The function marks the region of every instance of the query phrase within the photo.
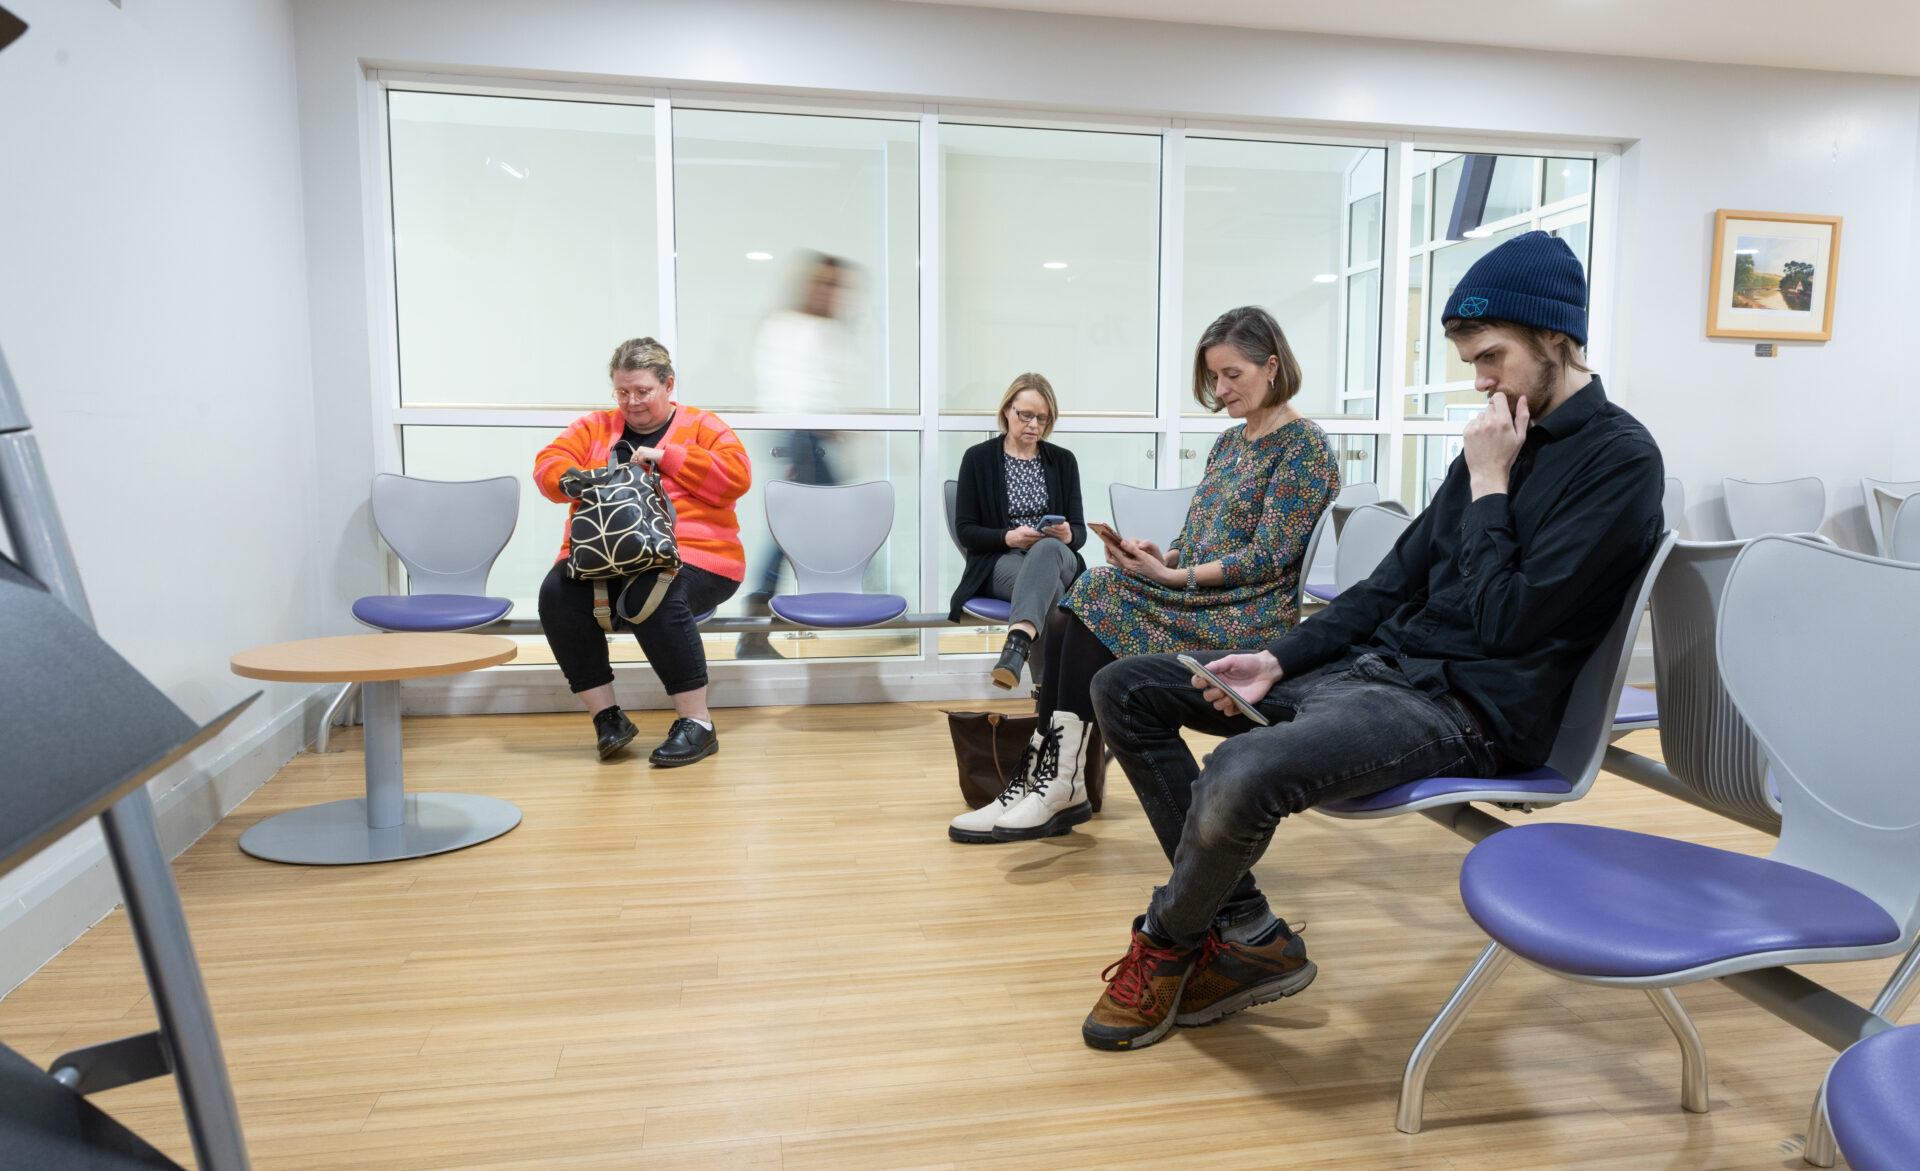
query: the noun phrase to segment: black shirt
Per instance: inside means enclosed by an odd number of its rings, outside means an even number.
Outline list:
[[[676,411],[658,429],[642,435],[630,423],[624,426],[621,441],[628,444],[631,451],[643,447],[657,447],[672,425]]]
[[[1656,547],[1663,528],[1661,455],[1649,432],[1629,414],[1607,400],[1599,377],[1530,427],[1510,474],[1508,492],[1472,500],[1465,457],[1456,458],[1442,487],[1374,573],[1269,648],[1289,677],[1370,652],[1393,658],[1414,686],[1434,696],[1449,692],[1467,703],[1512,768],[1544,763],[1557,733],[1574,678],[1588,653],[1609,630],[1625,601],[1625,591]]]

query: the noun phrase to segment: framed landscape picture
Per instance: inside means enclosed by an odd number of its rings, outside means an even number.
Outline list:
[[[1831,337],[1842,217],[1722,210],[1716,213],[1707,337],[1826,341]]]

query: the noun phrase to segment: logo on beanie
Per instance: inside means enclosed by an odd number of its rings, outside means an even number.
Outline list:
[[[1484,315],[1489,307],[1489,302],[1485,297],[1464,297],[1457,308],[1460,316],[1470,318],[1476,318]]]

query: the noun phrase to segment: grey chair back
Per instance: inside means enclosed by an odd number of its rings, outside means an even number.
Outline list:
[[[1294,594],[1295,610],[1296,615],[1300,614],[1306,602],[1305,590],[1310,572],[1314,565],[1323,541],[1329,538],[1332,525],[1332,510],[1328,508],[1321,513],[1310,531],[1299,567]]]
[[[1681,542],[1676,542],[1652,588],[1651,607],[1654,670],[1660,709],[1659,733],[1664,764],[1669,773],[1708,807],[1749,824],[1778,831],[1779,807],[1767,781],[1767,760],[1756,737],[1739,713],[1722,680],[1718,655],[1718,622],[1729,570],[1748,542]]]
[[[889,536],[894,518],[894,488],[887,480],[844,485],[811,485],[788,481],[771,481],[765,487],[765,504],[770,533],[794,568],[799,593],[860,593],[866,568]]]
[[[1337,542],[1344,530],[1345,524],[1355,510],[1366,505],[1382,502],[1382,495],[1378,484],[1373,482],[1359,482],[1344,485],[1336,494],[1330,509],[1332,516],[1332,532],[1328,535]],[[1398,506],[1398,501],[1392,501],[1393,506]]]
[[[1731,478],[1722,480],[1728,518],[1735,540],[1747,540],[1769,534],[1816,533],[1825,517],[1826,493],[1823,481],[1816,476],[1774,482],[1755,482]]]
[[[1737,558],[1728,577],[1719,620],[1718,656],[1728,691],[1772,763],[1783,801],[1780,843],[1771,858],[1828,876],[1873,898],[1900,924],[1901,937],[1883,952],[1905,950],[1920,926],[1920,789],[1905,780],[1920,752],[1920,722],[1912,716],[1910,680],[1914,647],[1920,646],[1920,565],[1901,564],[1793,537],[1768,537],[1753,541]]]
[[[1914,502],[1920,499],[1920,494],[1906,498],[1897,510],[1888,535],[1886,557],[1899,561],[1911,563],[1920,562],[1920,506]]]
[[[961,543],[957,533],[957,479],[949,479],[943,482],[943,494],[947,534],[954,545],[964,557],[968,555],[968,551]]]
[[[1387,507],[1383,501],[1358,507],[1350,515],[1335,551],[1335,587],[1342,593],[1371,575],[1412,522],[1403,512]]]
[[[370,508],[378,532],[409,572],[409,593],[484,596],[490,567],[516,529],[520,497],[519,478],[507,476],[475,481],[438,481],[385,473],[374,476],[370,493]]]
[[[1122,536],[1150,540],[1164,551],[1183,531],[1191,503],[1198,486],[1163,489],[1144,488],[1116,483],[1109,486],[1109,498],[1114,527]]]
[[[1669,476],[1664,481],[1662,506],[1666,529],[1672,530],[1677,534],[1683,531],[1683,519],[1685,507],[1684,483],[1678,478]]]
[[[1867,516],[1877,556],[1890,557],[1889,544],[1894,516],[1906,498],[1920,491],[1920,481],[1885,481],[1863,476],[1862,483]]]

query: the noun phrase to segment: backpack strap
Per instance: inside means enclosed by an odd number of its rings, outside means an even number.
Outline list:
[[[662,570],[655,575],[655,580],[638,614],[624,620],[633,626],[638,626],[652,616],[664,599],[668,589],[677,576],[677,570]]]
[[[604,631],[610,633],[614,632],[612,617],[612,610],[607,579],[597,579],[592,582],[594,599],[592,610],[595,620]]]

